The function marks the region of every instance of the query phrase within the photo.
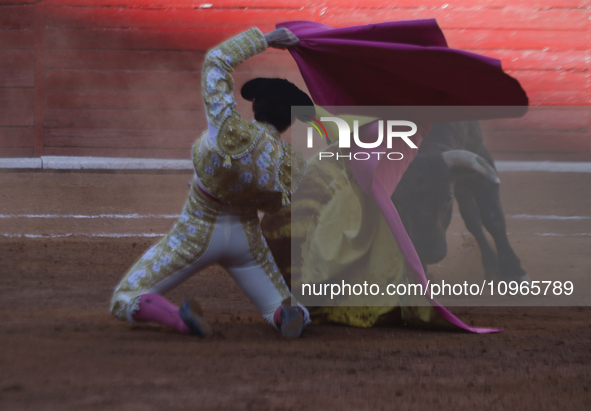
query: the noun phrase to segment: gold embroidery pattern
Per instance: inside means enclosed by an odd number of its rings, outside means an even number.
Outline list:
[[[199,141],[193,146],[193,160],[196,172],[202,183],[212,195],[226,204],[248,208],[257,208],[269,212],[276,212],[282,205],[282,194],[290,194],[294,187],[290,180],[291,176],[290,164],[293,158],[297,158],[299,172],[305,171],[305,161],[299,152],[294,150],[280,139],[279,133],[272,126],[262,123],[254,122],[255,132],[261,136],[255,137],[252,149],[236,159],[231,160],[230,167],[223,167],[224,158],[220,154],[217,149],[210,149],[202,154],[199,153]]]
[[[252,256],[256,263],[261,266],[283,299],[290,297],[289,289],[277,266],[269,248],[262,234],[258,218],[256,214],[245,214],[241,216],[241,223],[245,231]]]
[[[234,68],[246,60],[267,49],[267,44],[263,34],[258,28],[253,28],[233,38],[210,50],[206,56],[202,71],[201,87],[209,123],[218,128],[232,112],[236,104],[233,96],[234,82],[230,74]]]
[[[225,42],[208,53],[204,64],[202,76],[202,87],[209,123],[218,129],[213,147],[201,153],[197,142],[193,148],[193,161],[197,175],[208,192],[225,204],[249,208],[256,208],[269,212],[274,212],[289,203],[289,197],[303,177],[306,163],[302,155],[281,140],[279,132],[270,124],[246,121],[236,112],[233,94],[234,83],[230,74],[236,66],[245,60],[265,50],[268,45],[259,29],[251,29]],[[298,174],[295,179],[291,174]]]
[[[111,312],[119,318],[133,322],[133,315],[138,308],[140,296],[166,278],[196,261],[202,256],[209,246],[213,233],[213,229],[219,213],[220,205],[204,196],[199,189],[192,185],[189,196],[179,219],[168,234],[145,252],[143,256],[137,261],[127,273],[116,288],[111,303]]]
[[[224,167],[231,167],[231,159],[239,158],[252,150],[261,134],[254,124],[243,119],[235,112],[234,112],[225,119],[218,133],[216,140],[216,146],[217,150],[224,158]]]

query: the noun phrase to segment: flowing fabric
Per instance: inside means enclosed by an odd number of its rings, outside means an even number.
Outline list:
[[[288,28],[301,39],[299,45],[289,49],[298,66],[315,103],[324,106],[528,106],[527,96],[517,80],[503,72],[499,60],[468,52],[449,48],[442,32],[434,19],[375,24],[335,29],[322,24],[304,21],[281,23],[276,26]],[[449,118],[438,118],[434,112],[430,121],[449,121]]]
[[[425,20],[394,22],[336,29],[317,23],[301,21],[282,23],[276,26],[290,29],[300,40],[298,46],[290,49],[315,103],[324,106],[521,106],[521,109],[514,110],[508,115],[519,116],[525,112],[528,101],[526,94],[516,80],[504,73],[498,60],[475,54],[449,48],[443,35],[435,20]],[[391,199],[392,194],[416,152],[405,145],[393,146],[392,151],[404,152],[404,161],[381,161],[372,155],[368,161],[349,161],[348,166],[361,189],[375,200],[387,223],[417,283],[426,286],[427,282],[421,262]],[[496,332],[500,329],[470,327],[457,318],[431,297],[430,303],[439,315],[453,325],[465,330],[478,333]],[[459,119],[446,117],[446,110],[431,110],[428,118],[422,118],[417,139],[422,137],[434,121],[451,121]],[[376,121],[362,128],[359,134],[375,135]],[[474,112],[467,120],[482,119],[482,112]],[[355,146],[352,152],[365,150]]]

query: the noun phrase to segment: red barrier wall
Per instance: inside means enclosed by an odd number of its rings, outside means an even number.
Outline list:
[[[206,49],[253,25],[270,32],[278,21],[313,20],[337,27],[394,20],[437,18],[451,46],[499,58],[507,71],[521,81],[534,106],[587,106],[584,110],[564,112],[549,107],[524,119],[495,123],[487,127],[485,139],[497,158],[591,160],[591,144],[589,107],[591,103],[591,0],[399,0],[391,3],[380,0],[287,0],[283,1],[191,0],[0,0],[0,157],[56,155],[126,156],[164,158],[187,158],[191,144],[205,125],[199,86],[201,62]],[[288,53],[271,50],[241,66],[235,73],[236,87],[255,76],[278,76],[287,78],[304,88],[296,66]],[[249,113],[249,104],[238,103],[244,114]]]

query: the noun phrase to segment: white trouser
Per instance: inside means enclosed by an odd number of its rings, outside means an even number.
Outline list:
[[[290,297],[289,290],[262,235],[256,211],[223,205],[208,197],[193,185],[181,216],[169,234],[145,252],[124,277],[116,288],[111,303],[111,310],[117,317],[133,322],[133,313],[138,309],[139,298],[142,294],[153,293],[163,295],[186,280],[195,273],[212,264],[218,263],[226,269],[268,322],[275,327],[273,315],[284,299]],[[306,325],[310,323],[308,311],[304,308],[305,321]]]
[[[155,285],[147,292],[163,295],[183,282],[197,272],[214,263],[218,263],[224,267],[269,323],[274,325],[273,318],[274,312],[284,299],[261,266],[254,261],[245,232],[240,220],[240,215],[234,214],[226,214],[221,211],[217,218],[212,238],[206,251],[197,261],[169,276]]]

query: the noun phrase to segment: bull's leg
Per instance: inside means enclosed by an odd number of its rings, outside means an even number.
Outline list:
[[[499,190],[499,186],[482,177],[478,176],[478,183],[472,185],[475,200],[480,211],[480,216],[485,227],[494,239],[497,250],[499,265],[502,280],[513,281],[511,280],[521,281],[528,280],[525,271],[521,268],[520,261],[511,246],[507,236],[504,215],[500,201]]]
[[[499,262],[496,254],[489,243],[483,230],[483,223],[481,217],[481,212],[475,199],[473,193],[471,181],[474,177],[472,176],[458,176],[456,179],[454,193],[459,206],[460,213],[465,223],[466,227],[475,238],[480,248],[482,262],[485,272],[485,278],[489,280],[498,278],[499,274]]]

